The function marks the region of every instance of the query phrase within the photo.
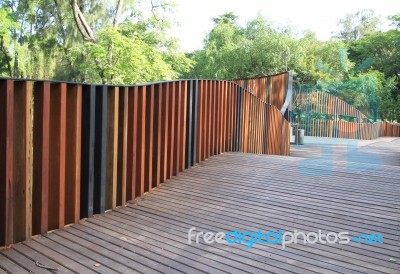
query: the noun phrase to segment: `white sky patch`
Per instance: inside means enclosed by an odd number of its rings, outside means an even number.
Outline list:
[[[363,9],[372,9],[386,23],[382,26],[383,30],[388,28],[387,16],[400,13],[400,0],[364,0],[360,1],[350,0],[266,0],[233,0],[229,1],[223,0],[175,0],[177,5],[177,10],[174,15],[175,20],[179,22],[180,26],[174,26],[170,34],[180,40],[181,48],[186,51],[191,51],[202,48],[203,42],[206,35],[213,27],[213,23],[212,19],[222,14],[229,12],[233,12],[240,17],[240,23],[244,25],[245,22],[255,18],[259,12],[265,17],[272,21],[276,26],[283,25],[291,25],[300,33],[307,29],[314,31],[319,39],[324,40],[330,39],[331,33],[337,29],[337,21],[345,16],[346,13],[354,13]]]

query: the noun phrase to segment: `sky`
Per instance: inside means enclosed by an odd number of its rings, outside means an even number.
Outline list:
[[[337,29],[337,20],[344,18],[346,13],[354,13],[363,9],[372,9],[377,15],[381,16],[382,21],[386,21],[382,28],[388,29],[387,16],[400,13],[400,0],[308,0],[233,0],[229,1],[223,0],[175,0],[177,5],[174,19],[181,25],[172,27],[171,35],[179,39],[181,47],[184,51],[191,51],[202,48],[203,41],[207,34],[213,27],[213,19],[224,13],[233,12],[239,16],[239,23],[244,26],[246,22],[256,17],[258,13],[272,21],[276,26],[283,25],[291,25],[300,33],[304,30],[308,29],[314,31],[319,39],[323,40],[327,40],[331,37],[331,33]]]

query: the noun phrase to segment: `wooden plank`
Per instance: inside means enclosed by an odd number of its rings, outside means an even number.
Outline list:
[[[52,268],[56,268],[57,269],[57,273],[64,274],[70,273],[71,271],[40,253],[36,252],[35,250],[30,248],[24,244],[20,243],[21,244],[13,245],[13,249],[17,251],[36,263],[37,262],[43,265],[45,265]]]
[[[135,197],[142,197],[144,193],[145,175],[145,167],[148,163],[145,162],[145,151],[147,142],[146,141],[146,88],[147,87],[143,86],[138,88],[137,93],[138,93],[137,116],[137,141],[136,145],[137,145],[136,151],[137,155],[136,163],[135,192]]]
[[[150,240],[157,240],[163,249],[182,249],[184,255],[193,261],[191,265],[197,267],[195,263],[198,262],[202,265],[198,270],[214,273],[218,271],[222,271],[231,273],[244,272],[256,273],[262,270],[262,272],[275,270],[274,266],[265,264],[265,258],[256,254],[247,252],[245,253],[230,246],[224,245],[219,246],[213,245],[188,245],[186,237],[181,237],[187,233],[187,228],[181,226],[181,219],[178,221],[175,220],[176,216],[167,217],[162,211],[157,218],[151,218],[153,212],[139,210],[129,207],[123,210],[124,215],[118,212],[113,212],[112,216],[106,216],[114,221],[110,224],[120,226],[119,222],[126,219],[129,224],[129,233],[133,233],[139,236],[149,238],[149,236],[155,233],[158,234]],[[164,230],[156,233],[155,227],[162,225]],[[162,245],[167,239],[168,245]],[[212,269],[207,269],[208,266],[212,266]],[[175,251],[175,253],[181,253],[182,251]],[[134,215],[138,217],[131,219]],[[283,269],[276,268],[278,270],[283,271]],[[274,263],[278,263],[274,259]]]
[[[202,135],[203,129],[203,97],[204,91],[203,84],[203,80],[199,80],[198,83],[198,102],[197,115],[198,119],[196,137],[197,142],[196,143],[196,163],[198,163],[202,160],[203,148],[202,150],[203,142],[203,133]]]
[[[153,169],[155,168],[153,160],[154,155],[153,154],[156,149],[154,146],[154,128],[155,108],[154,110],[155,102],[155,94],[154,84],[146,87],[146,107],[145,130],[145,138],[146,142],[145,157],[145,167],[144,188],[144,192],[148,192],[152,190],[153,186]]]
[[[94,188],[93,211],[94,214],[100,214],[105,212],[106,196],[106,188],[107,144],[107,120],[108,98],[108,86],[98,86],[96,87],[95,128],[95,137],[94,144],[95,142],[94,159]]]
[[[65,182],[66,138],[66,83],[60,83],[58,84],[51,84],[50,103],[50,141],[49,139],[50,153],[49,188],[49,211],[49,218],[48,222],[50,230],[56,229],[65,226]]]
[[[168,114],[169,110],[168,95],[169,90],[168,89],[168,83],[163,83],[161,92],[162,92],[161,97],[162,105],[162,109],[161,134],[161,144],[160,165],[161,181],[164,182],[167,178],[167,174],[168,166],[167,168],[168,158],[168,134],[169,130],[168,125]]]
[[[168,156],[169,154],[168,163],[168,178],[170,178],[175,175],[174,170],[174,164],[176,164],[175,155],[176,157],[175,137],[176,139],[176,97],[177,91],[176,86],[177,88],[176,82],[172,82],[169,86],[170,87],[169,102],[170,109],[169,110],[169,145],[169,149]]]
[[[195,138],[195,134],[194,133],[196,128],[195,125],[196,121],[195,102],[195,97],[196,91],[195,80],[191,80],[186,84],[188,85],[187,108],[187,121],[186,125],[187,129],[186,134],[187,138],[186,139],[186,157],[185,168],[189,168],[194,164],[195,154],[194,155],[196,146],[194,142]]]
[[[180,105],[181,111],[181,120],[180,137],[181,143],[180,156],[179,171],[183,171],[185,169],[186,153],[186,148],[187,142],[186,144],[187,139],[186,135],[187,129],[186,131],[187,123],[187,112],[188,104],[187,106],[188,90],[188,81],[182,81],[181,84],[181,107]]]
[[[14,99],[18,104],[18,108],[14,108],[13,147],[13,177],[14,181],[13,190],[13,220],[18,220],[18,224],[14,223],[13,234],[13,242],[19,242],[30,238],[32,234],[32,167],[33,161],[32,154],[32,121],[33,107],[32,103],[33,87],[32,82],[27,81],[15,82],[14,87]]]
[[[208,124],[207,143],[207,153],[206,157],[209,158],[212,154],[212,139],[211,141],[212,135],[212,104],[213,100],[212,99],[213,95],[212,93],[213,83],[210,79],[210,81],[208,81],[208,99],[207,103],[208,107],[207,113],[208,117]]]
[[[11,273],[22,273],[20,274],[26,273],[30,273],[30,272],[26,270],[6,257],[0,253],[0,269],[4,269],[6,272]]]
[[[198,114],[199,106],[199,80],[195,80],[191,83],[193,83],[193,106],[192,111],[193,109],[192,136],[192,166],[196,164],[197,154],[197,143],[199,142],[198,137],[198,130],[199,118]]]
[[[186,273],[210,272],[217,273],[228,271],[234,272],[239,270],[237,268],[229,266],[228,260],[222,256],[217,256],[210,254],[199,248],[187,245],[181,243],[182,239],[170,234],[169,232],[165,233],[164,231],[157,234],[154,238],[150,239],[151,232],[155,232],[152,223],[146,222],[141,218],[137,223],[130,220],[131,216],[117,213],[107,218],[93,219],[85,225],[99,230],[108,235],[112,235],[116,237],[121,234],[130,239],[133,244],[155,252],[154,257],[158,259],[161,254],[164,258],[159,261],[177,270]],[[129,225],[129,229],[122,230],[120,221],[126,221]],[[176,260],[176,254],[180,254],[179,260]],[[140,239],[146,239],[145,242]]]
[[[70,237],[70,235],[64,231],[58,231],[55,233],[45,235],[50,239],[71,250],[75,251],[79,255],[78,259],[79,263],[86,265],[91,267],[94,271],[102,273],[136,273],[134,270],[103,255],[98,253],[98,249],[102,248],[95,244],[88,246],[83,246],[79,238],[75,237]]]
[[[66,121],[66,159],[65,176],[66,180],[65,193],[65,223],[67,224],[79,222],[80,217],[80,198],[81,176],[81,137],[82,131],[81,127],[82,113],[82,86],[74,84],[67,84],[67,99],[66,115],[68,118]]]
[[[127,185],[126,198],[128,201],[136,198],[136,187],[137,181],[136,181],[137,151],[138,125],[138,86],[129,88],[128,99],[128,137],[127,135],[128,142],[127,149],[128,147],[127,162]]]
[[[50,152],[49,148],[50,132],[50,82],[36,82],[34,85],[34,116],[33,149],[35,153],[33,155],[33,182],[32,197],[32,217],[32,230],[33,234],[38,234],[45,233],[48,229],[48,202],[49,180],[49,164]]]
[[[13,185],[14,181],[13,176],[13,127],[14,121],[13,117],[14,109],[14,97],[13,93],[14,87],[14,82],[11,80],[0,80],[0,160],[0,246],[10,245],[13,241]]]
[[[122,265],[129,266],[135,270],[135,272],[144,273],[165,273],[172,269],[167,266],[160,263],[147,254],[144,256],[140,254],[144,252],[139,248],[132,249],[132,244],[128,241],[123,241],[123,239],[112,239],[119,244],[110,243],[110,238],[103,234],[99,234],[95,229],[86,230],[84,225],[79,225],[75,228],[71,228],[68,232],[72,235],[68,237],[75,238],[76,240],[85,239],[80,243],[85,246],[89,246],[94,242],[98,247],[97,252],[103,256],[111,259]],[[121,249],[121,243],[125,247]]]
[[[31,273],[40,274],[46,274],[51,273],[51,272],[43,268],[38,267],[35,263],[35,261],[33,261],[18,252],[13,249],[11,249],[0,253],[0,254],[6,257],[11,261],[23,268]],[[0,263],[0,270],[1,268],[1,261]]]
[[[65,247],[67,246],[71,246],[71,242],[55,235],[50,234],[40,238],[37,242],[46,247],[50,249],[55,251],[65,257],[70,259],[91,270],[98,273],[103,273],[116,274],[117,272],[112,270],[107,266],[105,264],[106,260],[103,256],[101,260],[93,260],[93,256],[89,256],[90,251],[82,252],[81,248],[74,246],[75,248],[71,248]],[[64,240],[66,242],[65,246],[63,244]]]
[[[118,156],[117,163],[118,167],[117,182],[117,206],[123,206],[126,204],[127,182],[127,172],[128,162],[127,160],[128,148],[128,88],[129,87],[119,88],[119,107],[118,130]]]
[[[175,91],[175,116],[176,120],[174,146],[175,148],[174,153],[173,174],[175,177],[179,171],[179,166],[181,161],[180,158],[182,154],[181,152],[182,148],[181,132],[182,114],[182,108],[181,110],[182,102],[182,91],[181,82],[179,81],[180,82],[176,82]]]
[[[35,237],[33,241],[24,242],[24,245],[49,258],[62,266],[67,269],[71,272],[78,273],[89,273],[91,274],[98,273],[88,268],[90,267],[86,266],[85,266],[70,258],[58,252],[59,251],[55,248],[50,248],[45,245],[40,244],[37,240],[39,240]]]
[[[222,114],[223,114],[222,119],[223,124],[222,133],[222,153],[226,152],[227,138],[227,92],[229,83],[226,81],[224,81],[224,86],[222,96],[223,96],[222,107],[223,105]]]
[[[154,108],[155,112],[154,119],[154,140],[153,145],[154,149],[153,166],[153,182],[152,187],[158,187],[162,181],[161,167],[162,159],[161,155],[162,145],[162,108],[163,104],[162,99],[162,84],[157,84],[154,88]]]
[[[107,139],[106,152],[107,156],[106,169],[106,198],[105,209],[112,209],[116,208],[117,204],[117,195],[118,173],[118,145],[119,115],[119,96],[120,94],[119,87],[109,87],[108,93],[107,95],[108,99],[107,122]]]
[[[215,118],[216,122],[215,133],[215,151],[214,155],[216,155],[220,154],[220,114],[221,116],[220,109],[220,101],[221,87],[221,83],[219,80],[216,84],[217,86],[215,91],[216,95],[215,102]]]
[[[95,127],[96,93],[95,86],[91,85],[84,85],[82,91],[82,128],[81,147],[82,145],[81,162],[81,209],[80,214],[81,218],[91,217],[93,215],[94,191],[94,169],[95,135]]]
[[[210,155],[212,156],[215,155],[215,149],[216,143],[215,145],[216,133],[216,110],[215,112],[216,106],[216,91],[217,83],[216,81],[212,81],[211,88],[211,143],[210,145],[211,151]]]
[[[202,136],[203,143],[202,160],[205,160],[207,157],[209,146],[208,142],[207,144],[208,137],[207,139],[209,127],[208,122],[208,109],[209,111],[208,102],[208,95],[209,89],[208,80],[205,80],[204,82],[204,86],[203,105],[203,133],[203,138]]]

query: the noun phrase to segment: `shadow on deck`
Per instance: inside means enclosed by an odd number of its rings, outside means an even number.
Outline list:
[[[157,273],[202,273],[260,273],[264,272],[283,273],[400,273],[400,138],[381,138],[374,141],[358,141],[321,138],[306,138],[306,146],[292,146],[292,157],[271,156],[235,153],[227,153],[213,157],[181,173],[135,203],[82,221],[78,224],[35,237],[0,253],[0,272],[68,273],[72,272],[83,273]],[[188,230],[194,226],[198,232],[260,231],[264,233],[272,231],[331,232],[349,232],[350,238],[362,235],[381,234],[384,243],[356,243],[354,239],[347,244],[290,244],[283,249],[279,244],[256,244],[251,248],[246,248],[246,244],[205,244],[203,240],[198,244],[188,244]]]

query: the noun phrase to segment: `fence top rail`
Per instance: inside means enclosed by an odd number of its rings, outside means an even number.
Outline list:
[[[25,78],[2,77],[0,77],[0,80],[26,81],[39,82],[62,83],[70,84],[85,85],[103,86],[114,87],[126,87],[145,86],[165,83],[169,83],[185,81],[214,81],[229,82],[233,83],[237,85],[234,81],[241,80],[248,80],[276,76],[291,72],[283,72],[278,74],[261,76],[255,78],[237,79],[230,79],[226,80],[216,79],[203,79],[197,78],[189,79],[191,78],[185,79],[166,80],[150,82],[133,84],[123,85],[125,84],[111,84],[91,83],[83,82],[69,81],[55,80],[47,79]]]
[[[280,72],[275,74],[268,75],[264,75],[255,77],[245,78],[233,79],[230,81],[234,81],[249,80],[254,80],[264,78],[278,76],[289,73],[289,74],[293,73],[290,71],[282,71],[284,72]]]
[[[228,80],[206,79],[185,79],[165,81],[153,82],[134,85],[122,85],[100,84],[94,84],[77,82],[69,81],[47,80],[41,79],[19,78],[4,77],[0,77],[0,81],[6,80],[10,80],[16,82],[45,82],[53,84],[65,84],[76,85],[89,86],[93,86],[98,87],[96,86],[115,87],[141,87],[154,85],[168,83],[173,83],[185,81],[213,81],[230,83],[235,86],[242,89],[244,91],[249,93],[249,94],[268,106],[271,106],[279,110],[277,107],[267,102],[256,96],[248,89],[232,81]]]

